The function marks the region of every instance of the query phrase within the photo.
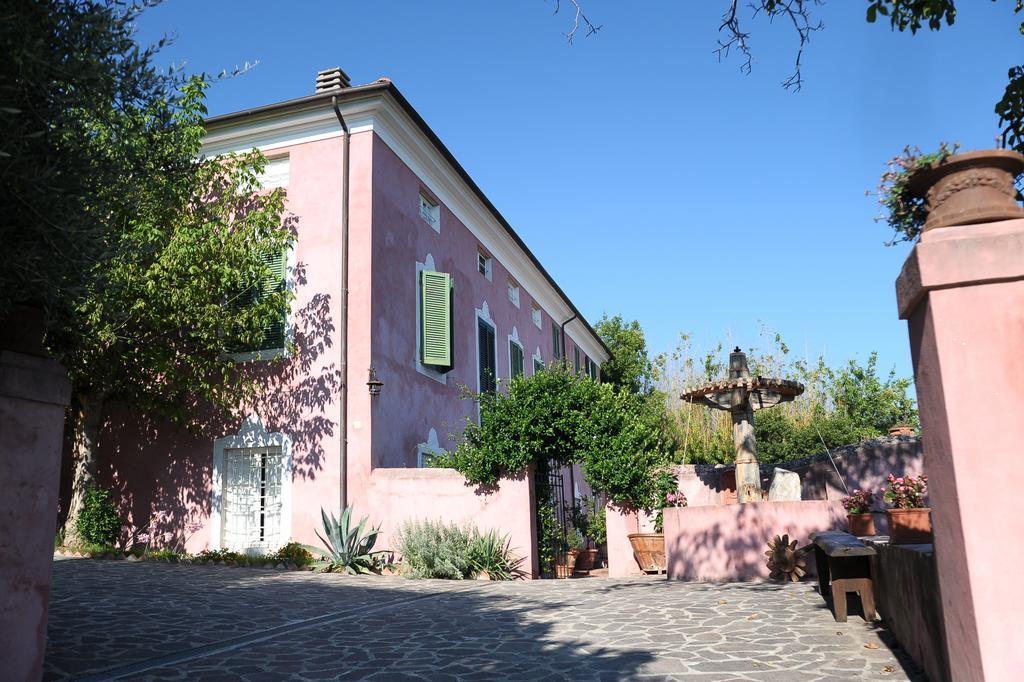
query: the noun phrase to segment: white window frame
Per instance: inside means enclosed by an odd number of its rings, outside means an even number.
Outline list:
[[[493,258],[481,249],[478,248],[477,253],[477,261],[476,268],[477,272],[483,275],[488,281],[492,281]],[[481,266],[483,267],[483,271],[481,271]]]
[[[531,358],[531,368],[532,374],[531,376],[536,374],[536,365],[538,362],[544,365],[544,363],[541,351],[539,347],[537,347],[534,354]]]
[[[266,190],[278,188],[287,188],[290,180],[290,156],[287,154],[268,158],[264,170],[256,178],[256,186],[258,190]]]
[[[427,441],[417,444],[417,468],[425,468],[425,459],[427,455],[436,455],[443,454],[444,450],[440,447],[436,429],[430,428],[428,434]]]
[[[518,347],[523,358],[523,372],[522,376],[526,377],[526,359],[525,350],[519,337],[517,328],[514,325],[512,329],[512,334],[508,335],[507,342],[509,350],[508,355],[508,371],[509,383],[514,378],[512,370],[512,359],[511,346],[514,345]]]
[[[433,230],[439,234],[441,230],[440,207],[438,203],[433,200],[424,193],[420,191],[419,196],[419,212],[420,216]]]
[[[223,549],[224,509],[224,478],[226,471],[226,451],[236,449],[267,448],[277,447],[281,449],[283,465],[281,488],[281,526],[280,537],[286,544],[291,537],[292,507],[292,480],[294,468],[292,458],[292,440],[287,434],[267,431],[258,415],[252,413],[242,423],[236,434],[216,439],[214,443],[211,482],[210,545],[212,549]]]
[[[535,304],[533,303],[531,313],[533,322],[535,326],[539,329],[543,329],[543,322],[541,309]]]
[[[510,301],[516,308],[520,308],[520,287],[513,279],[509,278],[507,282],[508,290],[508,297]]]
[[[479,347],[480,345],[479,322],[482,321],[491,327],[494,333],[495,373],[496,373],[495,380],[496,384],[500,385],[500,378],[498,375],[498,361],[497,363],[498,337],[497,326],[490,314],[488,303],[484,301],[481,308],[475,309],[474,332],[475,339],[474,352],[476,356],[476,390],[479,394],[482,390],[482,386],[480,382],[480,362]]]
[[[296,270],[297,272],[296,246],[294,242],[287,250],[286,257],[286,269],[285,284],[287,289],[293,296],[285,316],[285,331],[284,336],[285,344],[283,348],[269,349],[226,354],[226,356],[238,363],[273,360],[279,358],[286,358],[290,357],[289,347],[293,345],[295,332],[294,323],[294,311],[291,304],[296,300],[294,296],[297,286]]]

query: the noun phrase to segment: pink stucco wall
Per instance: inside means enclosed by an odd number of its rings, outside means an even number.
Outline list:
[[[525,376],[533,375],[533,357],[538,349],[545,364],[553,359],[551,326],[565,320],[553,320],[543,308],[541,329],[534,324],[531,313],[534,300],[521,281],[519,308],[508,297],[509,274],[504,264],[493,257],[490,281],[477,270],[478,240],[447,206],[430,193],[419,177],[379,138],[374,138],[373,154],[372,245],[372,363],[385,386],[382,394],[373,406],[373,465],[386,467],[417,466],[417,446],[427,441],[429,430],[435,429],[441,448],[453,446],[452,435],[461,434],[468,417],[476,418],[475,403],[459,399],[461,386],[478,391],[477,311],[486,307],[495,328],[498,381],[510,380],[509,339],[514,329],[523,348]],[[452,274],[454,282],[455,365],[441,383],[417,370],[417,307],[418,287],[416,263],[425,263],[430,255],[436,270]],[[422,191],[440,204],[440,233],[420,217],[419,198]],[[572,360],[574,343],[567,332],[568,359]]]
[[[769,573],[764,561],[767,543],[773,536],[787,534],[801,546],[809,545],[811,533],[846,528],[846,513],[839,501],[802,501],[798,502],[767,502],[730,505],[713,505],[666,509],[664,513],[664,529],[669,578],[679,580],[742,581],[767,578]],[[808,569],[813,572],[813,555],[807,555]]]
[[[351,136],[350,247],[347,424],[339,425],[341,393],[339,327],[341,200],[341,138],[328,138],[274,150],[270,158],[288,154],[290,167],[286,207],[297,236],[295,252],[295,294],[292,315],[297,353],[277,364],[251,363],[250,370],[261,374],[262,394],[239,415],[257,414],[268,431],[287,434],[292,440],[293,463],[291,537],[314,542],[313,530],[320,525],[320,509],[337,510],[340,503],[340,452],[342,436],[347,438],[348,501],[359,515],[373,513],[371,472],[377,467],[416,467],[418,447],[434,429],[441,448],[451,447],[476,407],[459,396],[461,386],[477,389],[476,311],[485,305],[496,329],[498,380],[509,380],[509,338],[514,331],[523,347],[525,375],[533,374],[533,357],[538,349],[545,363],[553,359],[551,328],[555,322],[544,310],[540,330],[531,319],[533,299],[521,281],[519,308],[509,300],[505,265],[494,257],[490,281],[477,271],[477,239],[442,202],[440,235],[419,216],[419,199],[424,183],[375,132],[366,131]],[[118,490],[131,523],[144,526],[156,510],[170,515],[159,531],[179,534],[186,523],[201,522],[205,526],[190,538],[186,549],[194,552],[218,544],[211,534],[213,441],[236,433],[240,424],[197,415],[192,430],[181,429],[112,402],[100,440],[100,483]],[[436,269],[452,273],[455,283],[455,367],[441,383],[417,371],[417,265],[431,254]],[[385,384],[381,395],[371,399],[364,382],[371,365]],[[575,344],[567,332],[567,357],[573,361]],[[576,476],[581,494],[590,492],[581,476]],[[567,481],[567,499],[574,492]]]
[[[1006,574],[1006,568],[1024,565],[1024,547],[1017,539],[1024,529],[1018,492],[1024,487],[1024,457],[1020,456],[1024,433],[1024,246],[1024,219],[987,224],[942,228],[925,233],[908,258],[897,284],[901,318],[908,322],[922,426],[925,433],[924,457],[929,479],[938,577],[952,678],[957,680],[1016,679],[1024,667],[1024,652],[1017,623],[1024,608],[1024,585]]]
[[[339,364],[338,325],[340,280],[341,140],[329,139],[274,151],[271,157],[288,153],[290,170],[286,207],[297,236],[294,262],[295,295],[291,317],[298,352],[276,364],[252,363],[248,367],[261,375],[262,390],[255,402],[242,411],[259,415],[268,430],[291,436],[294,472],[292,487],[292,537],[305,541],[315,542],[314,528],[320,526],[320,507],[337,510],[339,493]],[[180,428],[113,402],[109,407],[99,446],[100,482],[119,491],[131,523],[145,525],[154,511],[168,512],[171,518],[160,530],[179,534],[186,522],[202,522],[205,526],[189,540],[188,549],[195,552],[216,544],[210,536],[211,479],[214,439],[237,433],[239,421],[226,423],[204,414],[193,415],[193,430]],[[352,135],[351,179],[353,196],[351,221],[353,263],[368,263],[369,205],[371,174],[371,132]],[[369,301],[366,269],[353,267],[349,319],[351,339],[369,338]],[[351,412],[354,420],[368,419],[364,379],[354,371]],[[359,473],[360,452],[370,452],[365,430],[350,430],[350,459],[357,463],[351,469]],[[350,352],[350,366],[368,365],[369,351],[357,343]]]
[[[35,680],[41,678],[46,634],[58,500],[61,449],[65,410],[71,388],[63,370],[55,361],[2,349],[0,353],[0,433],[3,437],[0,471],[3,493],[0,497],[0,654],[3,665],[1,678],[13,680]],[[9,318],[1,321],[5,324],[21,322]]]
[[[378,547],[397,551],[393,534],[403,523],[413,520],[429,520],[460,524],[470,524],[482,531],[494,529],[507,536],[515,554],[523,559],[522,568],[528,578],[538,575],[538,561],[535,550],[532,492],[529,474],[515,479],[502,479],[495,489],[483,491],[467,483],[462,475],[451,469],[429,468],[377,468],[371,474],[368,495],[371,522],[381,528]]]

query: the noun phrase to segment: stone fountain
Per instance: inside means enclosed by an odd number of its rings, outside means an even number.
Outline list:
[[[729,356],[729,379],[711,382],[682,394],[681,398],[685,401],[731,412],[732,416],[735,456],[737,495],[740,503],[763,501],[762,490],[754,427],[754,412],[792,400],[804,392],[804,386],[798,382],[775,378],[751,377],[745,355],[738,346]]]

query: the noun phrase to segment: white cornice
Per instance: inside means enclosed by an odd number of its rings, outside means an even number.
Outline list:
[[[364,97],[338,103],[352,134],[373,130],[427,187],[470,231],[485,249],[493,255],[544,310],[559,323],[573,315],[572,309],[473,190],[448,162],[418,125],[389,93],[376,91]],[[213,125],[204,140],[202,151],[207,157],[257,148],[266,153],[282,147],[341,136],[340,127],[330,104],[326,102],[297,111],[265,115],[256,119]],[[594,360],[602,362],[608,358],[604,348],[581,321],[576,320],[566,325],[566,333]]]

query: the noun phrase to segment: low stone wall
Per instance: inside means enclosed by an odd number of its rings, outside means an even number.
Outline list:
[[[812,533],[836,529],[846,530],[846,513],[839,501],[804,501],[800,502],[766,502],[737,505],[710,505],[664,509],[664,530],[669,579],[681,580],[722,581],[743,581],[768,578],[769,572],[765,564],[767,543],[773,536],[786,534],[801,547],[809,544]],[[813,574],[813,556],[807,554],[807,571]]]
[[[891,545],[886,542],[869,542],[878,552],[872,559],[872,574],[876,606],[886,625],[903,647],[933,682],[942,682],[949,679],[934,553],[932,545]]]
[[[775,467],[797,472],[801,479],[801,497],[805,500],[839,500],[847,495],[846,490],[871,490],[877,493],[885,484],[888,473],[916,475],[923,473],[921,439],[913,435],[882,438],[833,449],[831,453],[823,452],[802,458],[781,463],[761,465],[762,486],[767,492]],[[679,465],[680,490],[686,493],[690,506],[733,503],[735,499],[735,467],[731,465]],[[885,507],[879,497],[874,508],[880,510]]]
[[[397,528],[408,520],[439,520],[446,523],[471,523],[481,530],[495,529],[508,536],[513,550],[524,558],[522,569],[535,578],[539,572],[535,538],[532,475],[527,474],[515,479],[502,479],[493,490],[483,490],[467,483],[465,478],[454,469],[432,468],[380,468],[372,470],[368,495],[372,523],[381,527],[377,548],[396,549],[392,541]]]

